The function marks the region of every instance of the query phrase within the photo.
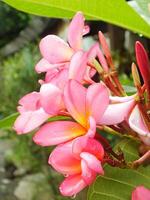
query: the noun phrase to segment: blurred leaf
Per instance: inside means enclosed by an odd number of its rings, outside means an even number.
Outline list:
[[[150,25],[150,11],[148,9],[148,4],[150,4],[150,1],[148,0],[132,0],[134,1],[130,1],[129,4],[130,5],[134,8],[137,13],[139,13],[142,18]]]
[[[66,0],[62,1],[63,0],[45,0],[41,1],[37,0],[4,0],[4,3],[5,2],[17,9],[30,13],[42,16],[53,17],[58,17],[62,18],[67,17],[72,17],[78,10],[83,11],[83,12],[87,18],[94,19],[102,20],[111,23],[128,29],[133,31],[144,35],[148,37],[150,37],[150,26],[142,19],[140,15],[136,12],[123,0],[111,1],[113,0],[95,0],[91,1],[87,0],[69,0],[71,1]]]
[[[15,113],[1,120],[0,121],[0,129],[8,129],[12,128],[15,121],[19,114],[20,113]],[[69,120],[70,118],[71,117],[61,116],[54,116],[56,117],[52,117],[48,119],[49,122],[61,120]]]
[[[137,92],[136,88],[132,86],[124,85],[123,86],[124,89],[128,95],[131,95]]]
[[[88,200],[101,200],[99,199],[106,200],[110,200],[108,199],[115,200],[131,200],[131,194],[134,188],[139,185],[143,185],[148,188],[150,188],[150,166],[145,167],[141,167],[137,170],[129,169],[121,169],[116,167],[112,167],[107,165],[105,165],[105,175],[103,176],[99,176],[94,183],[90,188],[88,194]],[[128,161],[132,161],[138,158],[138,149],[137,151],[138,144],[130,140],[123,140],[116,146],[118,146],[123,150]]]
[[[0,121],[0,129],[8,129],[12,128],[15,121],[18,115],[18,113],[15,113],[1,120]]]

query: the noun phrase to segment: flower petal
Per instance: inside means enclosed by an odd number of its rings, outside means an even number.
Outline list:
[[[94,83],[96,84],[92,84],[87,90],[86,99],[86,107],[87,117],[90,116],[91,116],[97,121],[101,118],[107,107],[109,103],[109,93],[105,85],[101,83]]]
[[[101,165],[101,163],[95,156],[90,153],[86,152],[82,152],[80,155],[81,158],[85,161],[86,161],[88,168],[89,168],[97,173],[102,174],[103,176],[104,172],[104,171]]]
[[[95,136],[96,130],[96,123],[93,117],[90,116],[89,119],[89,125],[88,132],[86,134],[87,136],[93,138]]]
[[[31,92],[33,93],[30,93],[22,97],[19,101],[19,104],[22,106],[19,106],[19,112],[23,113],[21,112],[32,111],[37,110],[38,106],[39,108],[40,93],[36,92]]]
[[[53,166],[54,169],[59,172],[65,175],[71,175],[76,174],[81,172],[80,160],[76,159],[72,153],[72,141],[61,145],[58,145],[52,152],[49,158],[49,159],[48,163]]]
[[[43,58],[36,64],[35,69],[37,73],[46,72],[56,68],[58,68],[62,67],[66,64],[64,63],[54,64],[50,64],[46,59]]]
[[[129,101],[122,103],[111,104],[109,105],[104,113],[104,115],[99,120],[97,123],[99,124],[108,125],[112,125],[120,123],[125,120],[128,116],[130,112],[134,106],[135,104],[134,100],[130,100],[132,101]]]
[[[75,174],[77,175],[70,176],[65,179],[60,186],[60,188],[59,188],[62,195],[65,196],[70,196],[70,197],[74,196],[86,187],[87,185],[83,179],[82,178],[80,174]]]
[[[98,160],[102,160],[104,156],[104,151],[103,147],[97,140],[90,138],[86,136],[81,136],[83,137],[76,138],[73,143],[72,151],[75,156],[79,159],[82,152],[86,152],[90,153],[95,156]]]
[[[85,134],[85,129],[81,126],[78,124],[74,122],[68,121],[57,121],[53,122],[50,122],[42,126],[39,130],[35,135],[33,138],[34,142],[42,146],[47,146],[60,144],[68,141],[72,139]]]
[[[60,88],[61,91],[63,91],[65,86],[68,81],[68,69],[66,68],[62,68],[64,69],[60,69],[54,76],[50,78],[50,76],[49,78],[47,74],[46,79],[46,81],[51,83],[52,84],[53,84],[59,88]]]
[[[40,45],[40,50],[42,55],[46,60],[52,64],[62,63],[65,62],[69,61],[73,53],[73,50],[69,47],[70,46],[66,43],[60,38],[54,35],[48,35],[41,40]]]
[[[142,140],[143,140],[145,144],[150,145],[150,133],[144,122],[142,117],[138,108],[138,106],[135,106],[135,107],[132,112],[129,118],[129,123],[130,127],[140,135]]]
[[[50,116],[46,113],[44,111],[41,107],[39,110],[34,111],[30,111],[21,113],[21,114],[16,120],[14,124],[14,129],[16,130],[17,134],[24,134],[29,132],[33,130],[45,122]]]
[[[75,53],[72,58],[70,62],[69,71],[69,79],[74,79],[80,82],[83,80],[84,75],[86,71],[87,61],[87,54],[82,52],[83,51],[79,51]]]
[[[143,186],[140,186],[136,187],[134,191],[132,193],[132,200],[149,200],[150,198],[150,190],[146,188]]]
[[[60,89],[54,85],[50,83],[46,83],[41,86],[40,92],[41,96],[40,101],[41,99],[41,105],[46,112],[52,115],[54,115],[58,114],[59,111],[64,108],[64,105],[62,93]]]
[[[86,88],[84,88],[81,84],[74,80],[70,80],[66,86],[64,92],[64,97],[65,105],[67,109],[73,118],[78,122],[85,127],[86,127],[87,123],[85,116],[86,116],[85,111],[85,102],[86,92]]]
[[[85,160],[81,160],[82,175],[83,180],[85,181],[87,185],[89,185],[95,180],[96,176],[96,172],[90,169],[89,166],[88,166],[86,161]]]
[[[71,47],[75,50],[80,50],[82,46],[82,36],[84,32],[84,19],[85,21],[83,14],[81,12],[77,12],[77,13],[73,18],[70,24],[68,31],[68,41]]]

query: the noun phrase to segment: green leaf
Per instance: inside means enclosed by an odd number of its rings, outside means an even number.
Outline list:
[[[95,0],[91,1],[87,0],[62,0],[45,0],[41,1],[37,0],[5,0],[3,1],[14,7],[22,11],[42,16],[53,17],[58,17],[62,18],[71,17],[79,10],[83,12],[86,17],[92,19],[96,19],[108,22],[128,29],[135,32],[142,34],[148,37],[150,37],[150,27],[146,22],[146,21],[142,19],[140,15],[125,2],[125,0],[119,0],[115,1],[109,0]]]
[[[93,184],[89,189],[88,194],[88,200],[131,200],[131,194],[135,187],[140,185],[144,185],[145,187],[150,188],[150,166],[137,168],[139,169],[138,170],[128,169],[122,169],[115,167],[113,167],[106,165],[104,169],[105,171],[105,175],[103,176],[98,176],[96,180]],[[116,148],[119,146],[125,154],[125,159],[126,157],[128,161],[132,161],[138,158],[138,152],[137,150],[138,144],[131,140],[126,139],[122,141],[118,144]]]
[[[1,120],[0,121],[0,129],[11,129],[12,128],[15,121],[19,114],[20,113],[15,113]],[[70,117],[62,116],[54,116],[56,117],[52,117],[48,119],[49,122],[61,120],[67,120],[72,119]]]
[[[19,114],[17,113],[15,113],[1,120],[0,121],[0,129],[8,129],[12,128],[14,123],[16,119]]]
[[[140,13],[140,15],[150,26],[150,11],[148,9],[148,4],[150,4],[150,1],[148,0],[132,0],[134,1],[130,1],[129,4],[130,5],[134,8],[132,9],[136,9],[135,10],[139,15]]]
[[[148,0],[135,0],[139,6],[143,11],[145,14],[146,15],[150,17],[150,11],[148,10],[149,8],[150,1]]]

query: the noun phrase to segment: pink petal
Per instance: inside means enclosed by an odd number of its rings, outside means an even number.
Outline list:
[[[54,85],[50,83],[46,83],[48,84],[43,84],[41,87],[40,92],[41,96],[40,101],[41,99],[41,105],[46,112],[52,115],[54,115],[58,114],[59,111],[64,108],[63,96],[61,90],[57,87]]]
[[[61,91],[63,91],[66,84],[67,84],[68,80],[68,69],[66,68],[62,68],[64,69],[60,69],[57,73],[58,74],[56,74],[52,77],[51,78],[46,76],[46,81],[51,83],[52,84],[56,85],[59,89],[60,88]]]
[[[82,152],[80,155],[81,158],[85,161],[86,161],[86,163],[88,167],[89,168],[94,171],[98,173],[103,175],[104,173],[104,171],[101,165],[101,163],[95,156],[90,153],[86,152]]]
[[[89,25],[85,25],[83,31],[83,35],[85,35],[89,33],[90,32],[90,28]]]
[[[54,169],[59,172],[65,175],[71,175],[76,174],[81,172],[80,160],[76,159],[72,153],[72,141],[61,145],[58,145],[52,152],[49,158],[49,159],[48,163],[53,166]]]
[[[90,116],[89,119],[89,125],[88,132],[86,134],[87,136],[93,138],[95,136],[96,130],[96,123],[93,117]]]
[[[65,105],[67,109],[73,118],[78,122],[85,127],[87,126],[87,122],[85,116],[86,116],[85,109],[85,102],[86,92],[86,88],[84,88],[81,84],[74,80],[70,80],[65,88],[64,93],[64,97]]]
[[[64,66],[64,63],[56,64],[51,64],[45,59],[43,58],[36,64],[35,69],[37,73],[46,72],[54,68],[56,68]]]
[[[120,96],[111,96],[109,97],[111,101],[111,103],[121,103],[126,102],[132,100],[134,100],[135,96],[136,95],[132,95],[133,96],[118,97]]]
[[[34,111],[30,111],[21,113],[21,114],[16,120],[14,124],[14,128],[18,134],[24,134],[29,132],[33,130],[45,122],[49,117],[50,116],[46,113],[44,111],[41,107],[39,110]]]
[[[82,52],[83,51],[79,51],[75,53],[72,58],[70,62],[69,71],[69,79],[74,79],[80,82],[83,80],[83,77],[85,73],[87,64],[87,54]]]
[[[70,176],[65,179],[60,186],[60,188],[59,188],[62,195],[64,196],[68,196],[72,197],[74,196],[86,187],[88,185],[85,182],[82,178],[80,174],[75,174],[77,175]]]
[[[129,101],[122,103],[111,104],[109,105],[104,113],[104,115],[99,120],[97,123],[99,124],[108,125],[112,125],[120,123],[125,120],[126,120],[131,111],[135,104],[134,100],[130,100],[132,101]]]
[[[77,13],[73,18],[70,24],[68,31],[68,41],[71,47],[75,50],[80,50],[82,46],[82,36],[85,31],[84,26],[84,19],[85,21],[83,14],[81,12],[77,12]]]
[[[19,107],[19,111],[22,112],[29,111],[33,111],[37,109],[39,107],[40,93],[36,92],[31,92],[33,93],[30,93],[26,95],[19,100],[19,104],[22,106]]]
[[[33,138],[34,142],[38,144],[38,145],[45,146],[55,145],[63,143],[68,141],[77,137],[85,134],[85,129],[78,124],[74,122],[68,121],[56,121],[54,122],[50,122],[42,126],[39,130],[35,135]]]
[[[92,77],[96,74],[96,70],[92,68],[91,69],[88,65],[86,68],[86,70],[84,76],[84,81],[89,84],[90,84],[94,83],[94,80],[93,82]]]
[[[96,157],[98,160],[102,160],[104,156],[104,150],[102,146],[97,140],[90,138],[86,136],[81,136],[83,137],[80,137],[74,140],[72,150],[73,154],[79,159],[80,158],[80,154],[83,152],[88,152]]]
[[[91,116],[97,121],[101,118],[107,107],[109,103],[109,93],[105,85],[101,83],[96,83],[89,86],[88,90],[87,88],[86,101],[86,108],[87,116]]]
[[[60,38],[54,35],[48,35],[41,40],[40,45],[40,50],[42,55],[46,60],[52,64],[63,63],[69,61],[73,53],[73,50],[69,47],[70,46],[66,43]]]
[[[88,167],[87,162],[85,160],[81,160],[82,175],[83,180],[85,181],[87,185],[89,185],[95,180],[96,176],[96,172],[92,170]]]
[[[138,108],[138,106],[135,106],[135,107],[132,112],[129,118],[129,123],[130,127],[140,135],[145,143],[148,145],[150,145],[150,133],[144,122],[142,117]]]
[[[136,188],[132,193],[132,200],[150,200],[150,190],[146,188],[143,186],[140,186],[136,187]]]
[[[105,72],[108,72],[108,66],[105,58],[99,47],[99,44],[97,43],[93,45],[88,52],[88,56],[91,62],[92,62],[92,60],[96,58],[97,56],[99,60],[102,67],[104,68]]]

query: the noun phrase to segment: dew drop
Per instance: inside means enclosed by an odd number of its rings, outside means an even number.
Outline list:
[[[143,35],[141,34],[139,34],[139,37],[143,37]]]

